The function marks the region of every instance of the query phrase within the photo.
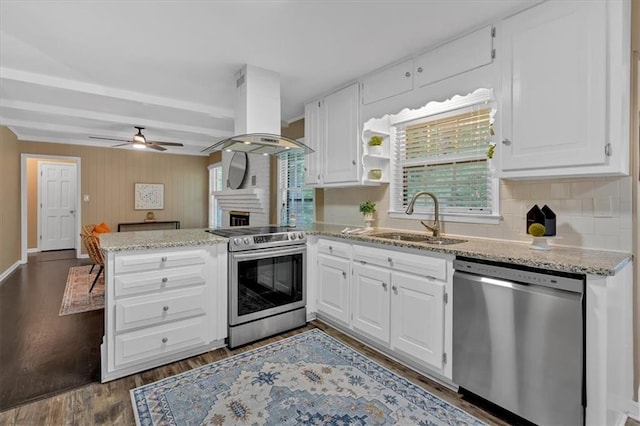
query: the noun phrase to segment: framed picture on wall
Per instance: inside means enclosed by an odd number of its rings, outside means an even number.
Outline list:
[[[136,183],[134,188],[135,200],[135,210],[162,210],[164,207],[164,184]]]

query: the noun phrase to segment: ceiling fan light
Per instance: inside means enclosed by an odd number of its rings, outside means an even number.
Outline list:
[[[135,134],[132,139],[134,143],[142,144],[146,143],[146,141],[145,137],[141,134]]]
[[[143,143],[138,142],[134,142],[132,146],[136,149],[146,149],[146,145]]]

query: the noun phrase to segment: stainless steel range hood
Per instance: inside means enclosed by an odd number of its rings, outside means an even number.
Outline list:
[[[216,151],[241,152],[276,156],[293,151],[308,153],[314,152],[312,149],[302,143],[280,135],[280,78],[278,73],[246,64],[236,75],[236,102],[235,133],[239,136],[235,136],[220,141],[201,151],[210,153]]]
[[[252,133],[250,134],[240,135],[231,137],[216,143],[202,151],[205,152],[225,151],[230,152],[244,152],[256,154],[271,155],[278,156],[290,152],[298,152],[311,153],[315,151],[300,142],[280,135],[265,133]]]

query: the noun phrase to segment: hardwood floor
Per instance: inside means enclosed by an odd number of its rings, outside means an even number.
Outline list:
[[[60,317],[59,312],[69,267],[87,264],[87,260],[77,260],[75,250],[64,250],[29,255],[29,263],[20,267],[3,282],[0,289],[0,411],[35,400],[82,386],[100,379],[100,359],[99,348],[103,333],[103,311],[94,311]]]
[[[173,375],[253,349],[314,328],[319,328],[400,375],[425,388],[435,395],[461,408],[489,424],[504,425],[509,424],[462,399],[456,393],[433,381],[393,361],[327,325],[318,321],[313,321],[305,327],[232,350],[223,348],[195,357],[136,374],[104,384],[96,383],[42,400],[0,413],[0,425],[82,425],[97,424],[134,425],[135,421],[130,399],[129,390]]]

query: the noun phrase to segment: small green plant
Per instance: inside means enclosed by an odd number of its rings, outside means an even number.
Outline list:
[[[384,138],[381,136],[376,135],[371,137],[368,143],[369,146],[381,146],[383,142]]]
[[[368,214],[372,214],[376,212],[376,204],[371,201],[367,201],[365,202],[360,204],[359,206],[359,210],[362,214],[366,215]]]

